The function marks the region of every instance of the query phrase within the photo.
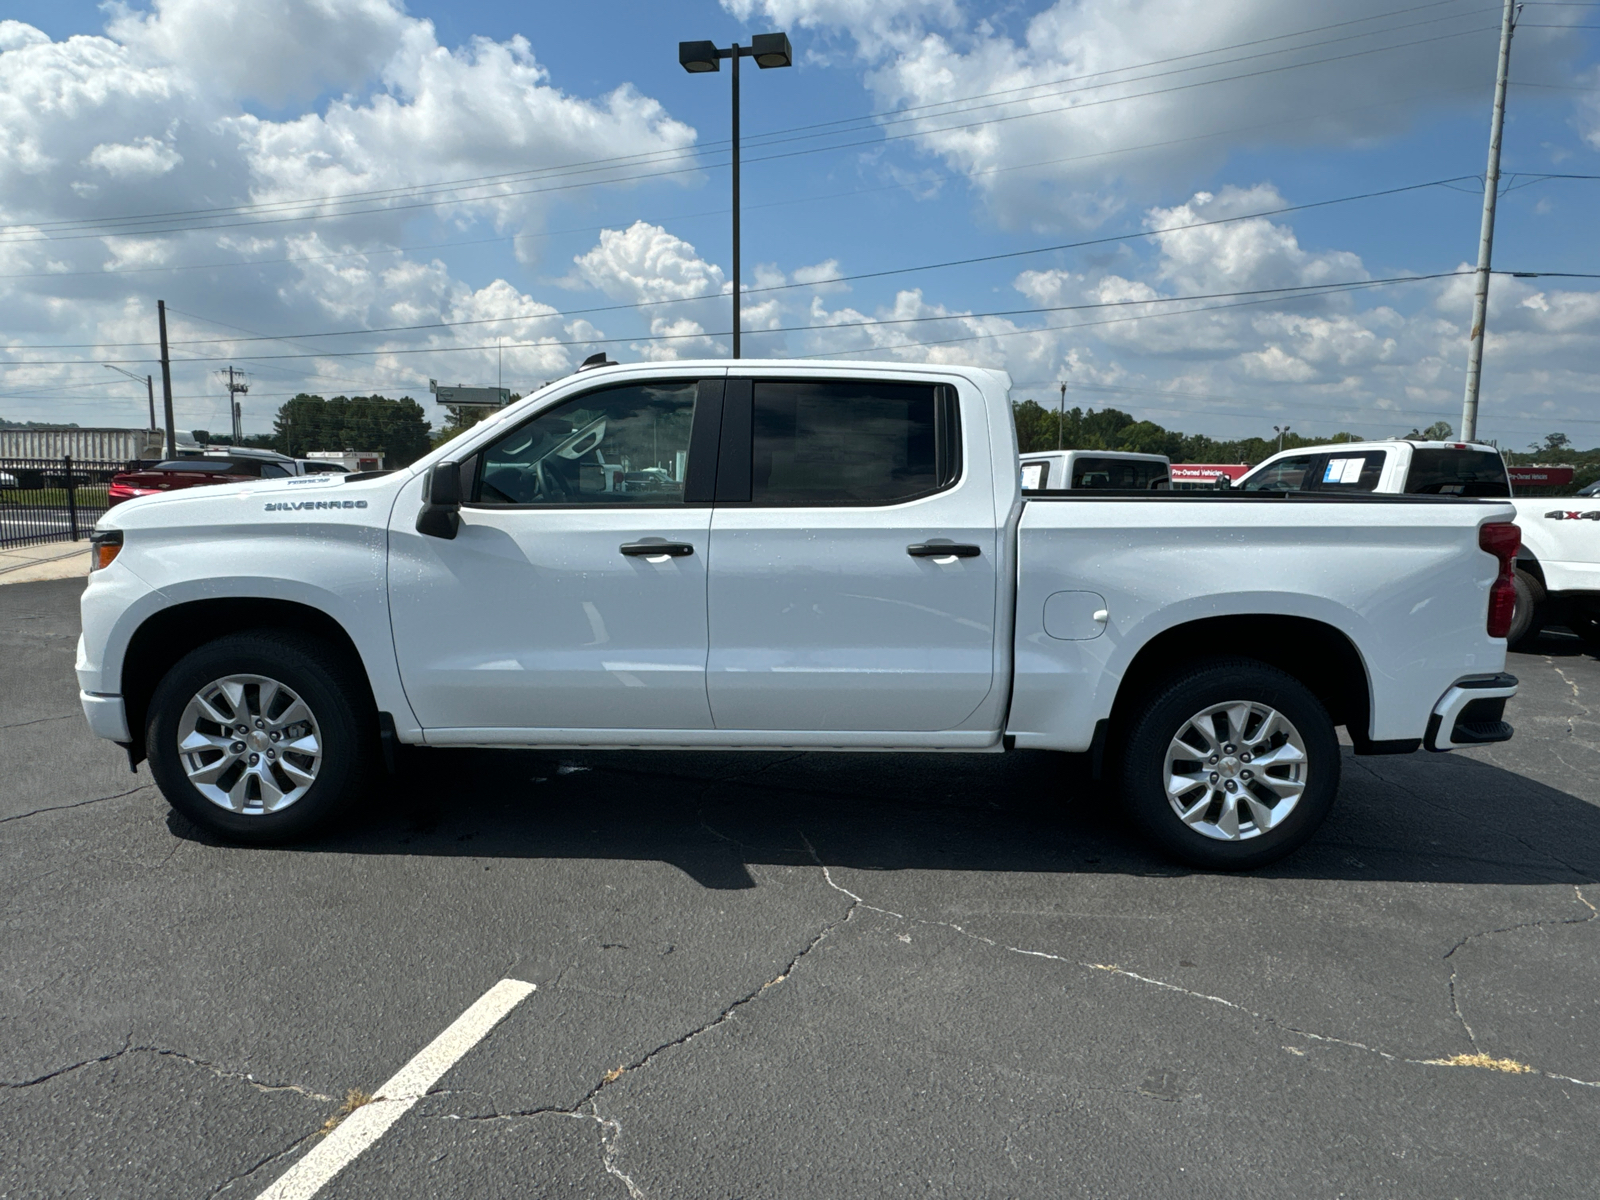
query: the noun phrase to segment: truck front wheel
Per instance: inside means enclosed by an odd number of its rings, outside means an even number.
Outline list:
[[[1197,664],[1155,688],[1124,741],[1121,778],[1134,818],[1165,853],[1190,865],[1213,870],[1243,870],[1259,867],[1283,857],[1302,845],[1324,821],[1338,788],[1342,760],[1333,724],[1322,704],[1302,683],[1286,673],[1256,661],[1239,659]]]
[[[355,698],[365,692],[351,670],[323,643],[273,629],[226,636],[190,652],[167,673],[155,690],[148,709],[147,752],[155,781],[171,805],[194,823],[232,842],[275,845],[304,835],[348,805],[369,775],[372,737]]]

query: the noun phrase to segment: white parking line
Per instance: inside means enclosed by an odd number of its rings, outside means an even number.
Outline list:
[[[324,1139],[259,1196],[257,1200],[309,1200],[342,1169],[379,1139],[442,1075],[536,988],[534,984],[504,978],[477,1000],[466,1011],[377,1090],[372,1101],[354,1111]]]

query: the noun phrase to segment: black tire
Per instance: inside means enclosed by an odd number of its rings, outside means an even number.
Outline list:
[[[1120,782],[1134,820],[1166,855],[1198,868],[1233,871],[1255,869],[1290,854],[1308,840],[1326,818],[1339,787],[1341,755],[1333,723],[1320,701],[1299,681],[1277,668],[1250,659],[1217,659],[1192,665],[1153,688],[1127,732],[1120,757]],[[1304,748],[1304,788],[1289,810],[1265,831],[1256,832],[1253,818],[1239,822],[1240,840],[1226,840],[1200,832],[1182,819],[1167,796],[1167,751],[1176,738],[1192,731],[1192,719],[1211,707],[1238,702],[1276,710],[1291,724]],[[1225,756],[1218,770],[1242,773],[1234,781],[1247,788],[1269,816],[1287,797],[1287,791],[1274,802],[1261,786],[1272,782],[1271,773],[1293,770],[1279,765],[1243,778],[1252,746],[1241,745],[1237,754]],[[1212,796],[1204,813],[1218,812],[1229,797],[1201,782],[1190,795],[1193,804]],[[1207,779],[1210,759],[1197,753],[1194,765]],[[1261,726],[1246,724],[1246,739]],[[1213,827],[1226,822],[1208,818]]]
[[[1514,570],[1514,585],[1516,596],[1511,626],[1507,636],[1508,648],[1520,650],[1529,649],[1539,636],[1544,624],[1546,591],[1541,581],[1535,576],[1519,567]]]
[[[225,636],[196,649],[180,660],[157,685],[148,709],[146,748],[153,777],[171,806],[195,824],[231,842],[255,845],[281,844],[304,836],[349,809],[371,777],[375,763],[376,719],[364,680],[327,643],[280,630],[261,630]],[[231,675],[260,675],[276,681],[303,700],[313,713],[322,754],[312,783],[295,799],[276,811],[255,813],[231,811],[210,800],[189,780],[178,747],[179,726],[189,702],[208,684]]]

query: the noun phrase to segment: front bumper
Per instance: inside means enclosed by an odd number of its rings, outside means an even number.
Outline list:
[[[120,695],[109,695],[80,691],[80,702],[91,730],[96,736],[125,744],[132,742],[123,699]]]
[[[1459,680],[1446,692],[1433,709],[1423,741],[1427,750],[1438,751],[1508,741],[1513,735],[1513,727],[1503,719],[1505,702],[1517,692],[1518,681],[1513,675],[1503,674],[1471,677]]]

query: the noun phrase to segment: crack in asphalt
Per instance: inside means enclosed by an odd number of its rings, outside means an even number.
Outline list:
[[[1580,887],[1575,885],[1573,889],[1577,901],[1589,909],[1588,915],[1565,918],[1551,918],[1535,921],[1523,922],[1504,927],[1481,931],[1467,935],[1458,940],[1443,957],[1447,962],[1459,951],[1475,939],[1550,925],[1571,925],[1587,923],[1600,917],[1600,910],[1585,897]],[[1448,986],[1452,1010],[1463,1028],[1475,1052],[1482,1052],[1475,1034],[1460,1008],[1457,987],[1459,969],[1452,965]]]
[[[7,823],[47,813],[74,809],[125,797],[154,786],[152,784],[144,784],[128,790],[110,795],[76,802],[70,804],[51,806],[3,817],[0,817],[0,824]]]
[[[1389,1061],[1421,1066],[1484,1067],[1511,1073],[1533,1073],[1549,1079],[1600,1089],[1600,1081],[1585,1080],[1483,1055],[1424,1058],[1411,1057],[1354,1040],[1300,1028],[1226,998],[1194,990],[1130,970],[1116,964],[1081,961],[1045,951],[1013,946],[968,930],[955,923],[908,915],[868,903],[864,898],[834,880],[830,870],[803,836],[828,885],[852,899],[851,915],[860,908],[902,920],[948,928],[968,938],[1012,954],[1048,960],[1088,970],[1109,973],[1242,1013],[1261,1023],[1308,1040],[1363,1051]],[[1594,920],[1600,913],[1576,886],[1577,898],[1592,911],[1588,917],[1549,920],[1527,924],[1574,924]],[[1492,930],[1476,937],[1523,927],[1513,926],[1504,931]]]
[[[600,1113],[597,1100],[603,1091],[626,1076],[646,1067],[671,1050],[685,1046],[734,1019],[738,1011],[790,977],[803,959],[809,955],[833,932],[850,922],[860,905],[858,898],[848,906],[843,915],[827,923],[792,957],[778,974],[725,1006],[713,1019],[659,1045],[633,1060],[606,1071],[599,1081],[570,1106],[547,1105],[525,1109],[472,1114],[420,1114],[424,1119],[481,1122],[558,1117],[595,1121],[601,1127],[602,1165],[607,1173],[625,1185],[631,1200],[645,1200],[645,1193],[617,1163],[621,1123]],[[425,1093],[431,1096],[453,1094],[442,1089]]]
[[[206,1200],[210,1200],[231,1188],[236,1184],[247,1181],[251,1177],[274,1162],[292,1153],[307,1142],[319,1136],[320,1131],[315,1131],[300,1136],[283,1149],[274,1151],[259,1159],[248,1168],[225,1179],[206,1194]]]
[[[41,718],[4,725],[0,725],[0,730],[18,729],[38,724],[68,719],[79,714],[69,713],[61,715]]]
[[[0,1081],[0,1089],[21,1090],[34,1087],[87,1067],[114,1061],[130,1054],[149,1054],[163,1058],[168,1058],[209,1071],[218,1078],[243,1082],[261,1093],[290,1092],[322,1102],[331,1102],[333,1098],[296,1084],[269,1083],[258,1080],[250,1073],[238,1071],[176,1050],[150,1045],[133,1045],[131,1032],[118,1050],[63,1066],[31,1079],[16,1081]]]

